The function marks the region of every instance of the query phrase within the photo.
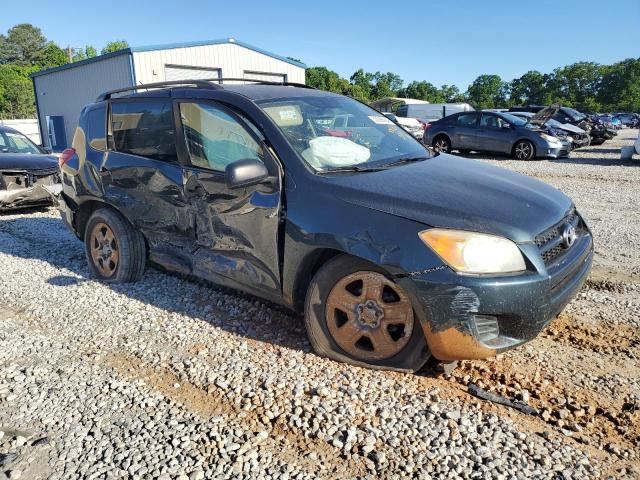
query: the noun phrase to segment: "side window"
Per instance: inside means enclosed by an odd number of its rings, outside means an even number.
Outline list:
[[[177,161],[174,124],[171,100],[155,100],[116,102],[111,103],[111,123],[114,149],[119,152],[137,155],[163,161]]]
[[[482,114],[479,125],[483,127],[490,127],[497,128],[501,126],[501,122],[499,118],[497,116],[488,114]]]
[[[89,144],[93,149],[100,151],[106,151],[106,109],[105,105],[102,105],[89,111],[87,118],[87,133]]]
[[[467,114],[463,114],[457,117],[456,122],[457,125],[464,126],[474,126],[476,122],[477,117],[475,113],[471,113]]]
[[[0,151],[4,151],[3,150],[8,148],[8,147],[5,135],[1,132],[0,133]]]
[[[192,165],[221,172],[225,170],[226,166],[236,161],[244,159],[252,159],[263,161],[264,155],[262,147],[235,117],[225,111],[210,104],[188,103],[180,103],[180,112],[186,144]]]

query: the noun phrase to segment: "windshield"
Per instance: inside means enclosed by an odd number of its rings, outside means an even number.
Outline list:
[[[548,125],[552,127],[562,127],[562,124],[556,120],[552,119],[550,119],[545,123]]]
[[[567,107],[563,107],[562,111],[572,118],[574,122],[575,121],[580,121],[580,120],[585,118],[585,115],[576,110],[572,108]]]
[[[508,122],[513,125],[518,126],[525,126],[528,122],[528,120],[523,119],[514,115],[507,113],[500,113],[499,116],[500,116]]]
[[[38,154],[42,153],[36,145],[24,135],[16,132],[2,131],[0,129],[0,153],[13,153],[34,154]]]
[[[284,98],[257,102],[283,132],[293,147],[297,151],[307,164],[319,172],[350,168],[365,169],[405,160],[429,157],[429,153],[419,142],[388,118],[363,104],[347,97],[328,96]]]

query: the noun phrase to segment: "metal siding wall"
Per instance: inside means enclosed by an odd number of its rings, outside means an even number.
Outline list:
[[[94,101],[98,95],[108,90],[132,85],[132,78],[129,57],[128,53],[97,62],[40,76],[35,78],[35,83],[38,96],[39,119],[43,136],[43,144],[48,145],[46,117],[60,115],[64,117],[65,131],[68,145],[70,145],[79,119],[80,112],[85,105]]]
[[[227,44],[211,45],[133,53],[134,66],[137,83],[151,83],[165,80],[165,64],[220,68],[223,77],[243,78],[245,70],[286,75],[289,82],[305,83],[304,69],[261,53],[231,43]]]

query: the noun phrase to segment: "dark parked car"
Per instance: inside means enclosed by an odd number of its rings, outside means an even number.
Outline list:
[[[15,129],[5,126],[0,126],[0,211],[6,211],[24,208],[50,205],[54,204],[61,189],[57,158],[35,144],[27,137]]]
[[[595,118],[586,115],[572,108],[558,105],[558,111],[553,115],[552,119],[564,124],[569,124],[574,125],[588,132],[591,138],[590,145],[599,145],[616,136],[615,130],[607,128],[603,123]],[[510,107],[509,112],[529,112],[536,113],[548,107],[544,106],[528,105],[529,106]]]
[[[171,82],[146,87],[147,92],[116,97],[108,93],[83,109],[73,144],[62,156],[63,195],[62,216],[85,245],[87,260],[96,277],[108,282],[127,282],[141,279],[148,260],[169,269],[249,292],[303,313],[311,343],[318,353],[353,364],[405,370],[418,370],[431,355],[441,360],[484,358],[533,339],[577,292],[591,267],[592,235],[569,198],[556,189],[530,177],[474,161],[443,154],[434,156],[408,133],[368,106],[346,97],[301,86],[259,84],[237,85],[192,81],[177,86]],[[356,128],[346,137],[332,128],[331,117],[353,116]]]
[[[447,153],[456,150],[465,153],[472,151],[501,153],[511,155],[517,159],[528,160],[538,157],[560,158],[568,155],[571,149],[571,143],[545,133],[545,130],[522,119],[507,113],[481,111],[483,112],[467,112],[455,114],[432,123],[428,125],[423,138],[424,143],[433,147],[435,151]]]
[[[543,122],[536,118],[537,114],[529,112],[509,112],[513,115],[540,127],[544,127],[549,134],[564,140],[571,142],[573,149],[589,146],[591,141],[589,133],[576,126],[571,124],[562,124],[559,122],[550,118]]]

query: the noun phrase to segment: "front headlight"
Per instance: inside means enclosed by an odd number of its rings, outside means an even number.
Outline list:
[[[465,231],[442,229],[430,229],[419,233],[420,239],[428,246],[445,262],[455,271],[466,274],[483,274],[512,273],[524,271],[526,267],[523,256],[515,243],[505,238],[491,235]]]
[[[543,133],[541,133],[540,136],[545,140],[550,143],[559,143],[558,137],[557,139],[556,137]]]

